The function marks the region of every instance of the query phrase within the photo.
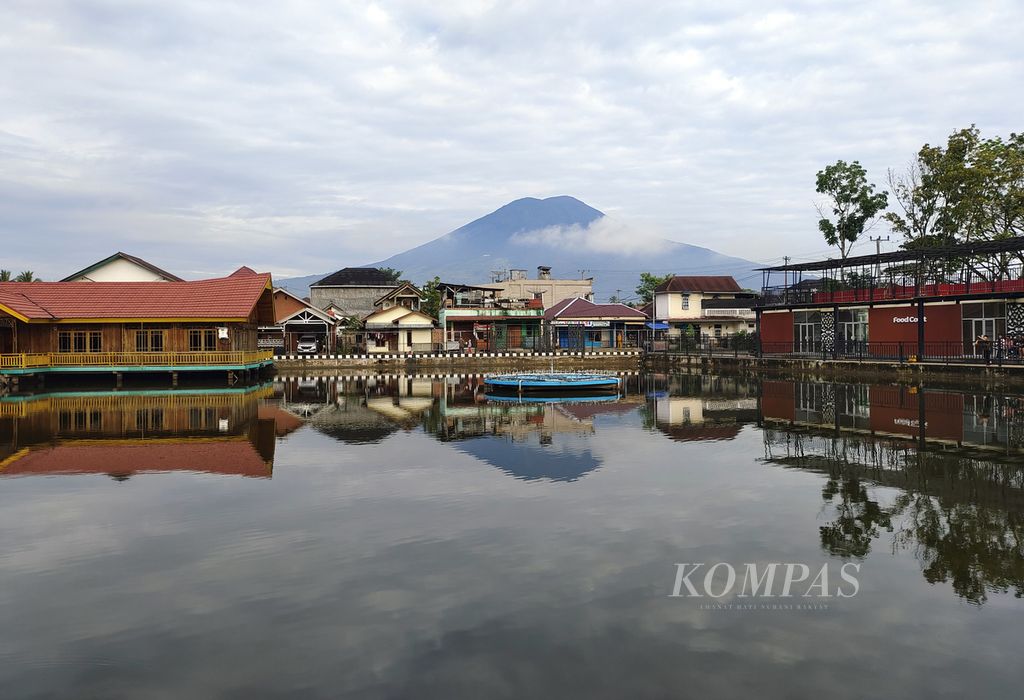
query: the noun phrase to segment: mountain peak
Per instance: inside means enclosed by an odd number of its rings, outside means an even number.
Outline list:
[[[571,196],[563,195],[541,199],[530,197],[517,199],[482,217],[452,232],[450,236],[463,240],[484,238],[488,239],[499,238],[504,239],[516,233],[538,230],[552,227],[585,226],[604,216],[602,212]]]

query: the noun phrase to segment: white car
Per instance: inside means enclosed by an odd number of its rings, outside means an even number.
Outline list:
[[[316,336],[312,335],[304,335],[299,338],[296,349],[299,354],[316,354],[319,350],[319,342]]]

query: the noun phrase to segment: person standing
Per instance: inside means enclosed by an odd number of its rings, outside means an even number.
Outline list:
[[[991,365],[991,354],[992,346],[991,341],[988,336],[986,334],[976,337],[975,346],[976,353],[981,355],[987,365]]]

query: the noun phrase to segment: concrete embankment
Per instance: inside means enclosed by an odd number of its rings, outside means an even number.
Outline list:
[[[570,371],[637,370],[643,357],[639,351],[619,350],[593,352],[517,353],[501,353],[392,355],[342,355],[280,356],[275,358],[274,365],[278,371],[290,373],[311,373],[334,370],[387,373],[426,374],[476,374],[518,371]]]
[[[649,353],[643,359],[641,365],[644,370],[658,372],[684,372],[757,374],[837,381],[877,380],[916,384],[952,384],[994,388],[1007,385],[1024,386],[1024,366],[1012,365],[984,364],[841,360],[824,360],[808,358],[756,357],[747,355],[664,353]]]

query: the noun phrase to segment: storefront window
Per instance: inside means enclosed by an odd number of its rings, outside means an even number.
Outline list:
[[[794,316],[794,347],[797,352],[816,352],[820,350],[821,327],[821,313],[817,311],[795,311]]]
[[[975,341],[985,334],[993,345],[1006,333],[1005,302],[980,302],[978,303],[965,303],[961,305],[964,350],[966,354],[976,354]]]

